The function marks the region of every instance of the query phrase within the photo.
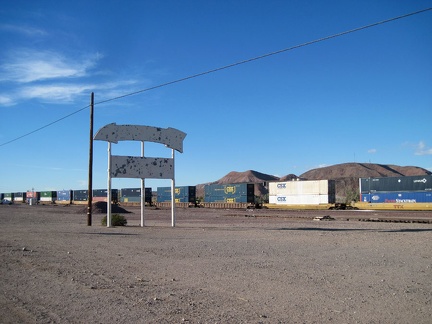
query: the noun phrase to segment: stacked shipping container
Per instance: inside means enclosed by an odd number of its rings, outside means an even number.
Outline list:
[[[140,203],[141,201],[141,188],[122,188],[124,189],[120,189],[119,200],[120,202],[125,203]],[[152,188],[145,188],[145,202],[149,204],[151,204],[152,200]]]
[[[236,183],[234,184],[217,184],[205,185],[204,190],[205,195],[204,202],[209,203],[255,203],[254,188],[254,184],[250,183]]]
[[[92,192],[92,201],[95,202],[101,201],[103,202],[107,202],[108,189],[94,189]],[[112,202],[116,203],[118,200],[118,189],[111,189],[111,198]]]
[[[73,191],[71,190],[60,190],[56,192],[57,194],[57,199],[56,201],[61,204],[68,204],[72,203],[73,199]]]
[[[27,191],[26,194],[26,202],[31,205],[37,204],[40,199],[40,192],[32,191]]]
[[[432,175],[423,175],[421,176],[412,176],[377,178],[361,178],[359,181],[361,200],[362,202],[377,203],[427,203],[432,202]]]
[[[14,194],[12,193],[3,193],[3,199],[8,201],[13,202],[14,196]]]
[[[314,180],[312,181],[300,181],[278,182],[269,182],[269,204],[292,205],[309,205],[330,204],[335,203],[335,180]]]
[[[89,197],[88,190],[74,190],[73,193],[73,201],[77,203],[82,203],[87,202]]]
[[[178,186],[180,187],[175,187],[175,194],[174,196],[175,202],[182,203],[195,203],[196,201],[196,187],[194,186]],[[171,187],[158,187],[157,190],[157,202],[171,202]]]
[[[55,201],[57,197],[57,192],[55,191],[41,191],[40,194],[40,202],[55,202]]]
[[[13,200],[10,201],[19,202],[26,202],[26,193],[24,192],[15,192],[17,193],[13,193]]]

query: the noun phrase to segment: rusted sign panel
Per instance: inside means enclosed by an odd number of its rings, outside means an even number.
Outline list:
[[[128,156],[113,156],[111,158],[111,177],[116,178],[136,178],[173,179],[174,175],[174,162],[172,158],[152,158]]]
[[[128,140],[135,141],[149,141],[163,144],[170,148],[183,153],[183,141],[187,134],[174,128],[165,128],[137,125],[117,125],[115,122],[110,124],[106,125],[99,130],[94,137],[95,140],[101,140],[113,143],[118,143],[118,141],[124,141]]]

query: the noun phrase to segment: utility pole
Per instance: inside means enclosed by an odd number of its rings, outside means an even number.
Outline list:
[[[89,150],[89,160],[88,183],[88,196],[87,217],[87,224],[88,226],[92,226],[92,182],[93,160],[93,125],[94,103],[94,94],[92,91],[91,95],[90,108],[90,127]]]

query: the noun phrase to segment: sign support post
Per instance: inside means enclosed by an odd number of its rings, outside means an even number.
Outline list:
[[[145,220],[144,216],[145,210],[145,178],[141,178],[141,227],[143,227],[145,226],[144,222]],[[141,157],[144,157],[144,141],[142,141],[141,144]]]
[[[172,222],[172,227],[175,227],[176,216],[175,213],[175,178],[174,167],[173,169],[173,173],[171,181],[171,204]],[[175,155],[174,149],[172,149],[172,155],[173,165],[175,165],[174,159]]]
[[[90,101],[90,130],[89,153],[89,161],[88,184],[88,193],[87,216],[87,226],[91,226],[92,224],[92,181],[93,175],[92,177],[93,169],[93,135],[94,113],[94,94],[92,91]]]
[[[108,179],[107,188],[108,186],[107,195],[107,227],[111,227],[112,222],[111,221],[112,217],[111,212],[111,202],[112,198],[111,189],[111,159],[111,142],[108,142]]]

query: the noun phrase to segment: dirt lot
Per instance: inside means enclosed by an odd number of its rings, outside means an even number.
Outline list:
[[[356,218],[387,216],[385,212],[337,211],[298,211],[177,209],[176,227],[172,229],[170,210],[146,210],[146,227],[139,227],[140,208],[128,208],[128,226],[112,228],[101,227],[100,221],[104,214],[93,214],[93,226],[88,226],[84,207],[0,205],[0,323],[432,323],[432,224],[360,222]],[[432,218],[431,212],[406,214],[400,211],[399,216]],[[313,221],[312,216],[334,216],[334,221]]]

